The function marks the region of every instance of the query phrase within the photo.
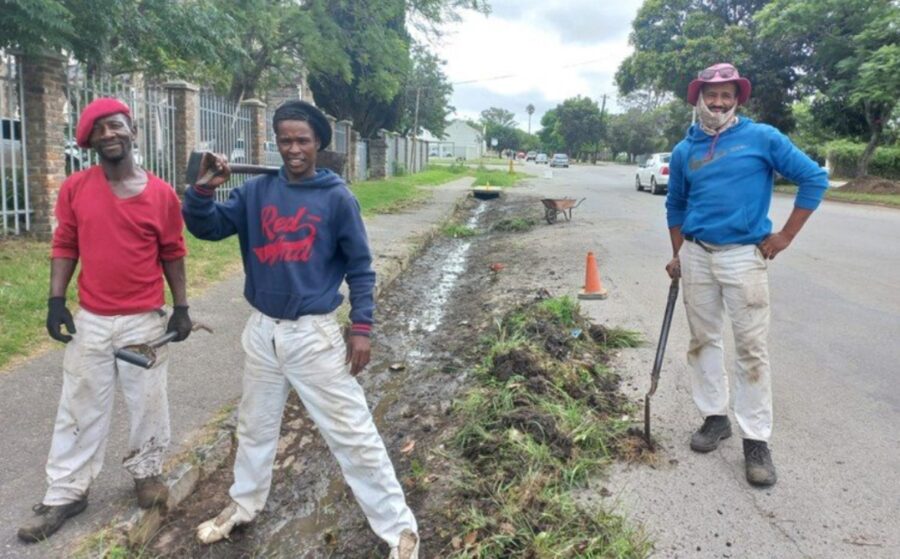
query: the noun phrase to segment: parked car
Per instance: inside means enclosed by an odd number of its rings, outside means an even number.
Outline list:
[[[671,153],[653,153],[638,169],[635,178],[635,182],[636,190],[642,191],[646,185],[652,194],[661,194],[666,192],[669,178],[669,164]]]
[[[537,151],[528,151],[526,155],[526,161],[534,161],[537,155]]]
[[[535,163],[538,164],[545,164],[549,161],[548,160],[547,154],[543,153],[540,153],[536,155],[535,159]]]
[[[550,167],[562,167],[569,168],[569,159],[567,155],[562,153],[554,154],[549,164]]]

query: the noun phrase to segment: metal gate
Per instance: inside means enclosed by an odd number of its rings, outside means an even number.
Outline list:
[[[214,152],[224,154],[231,163],[250,163],[249,142],[251,138],[251,118],[248,108],[217,96],[210,90],[201,90],[200,95],[198,150]],[[231,191],[243,182],[242,178],[234,177],[216,190],[216,196],[219,201],[227,200]]]
[[[126,103],[131,110],[133,123],[137,131],[133,155],[137,163],[171,185],[175,185],[179,174],[175,166],[175,107],[168,94],[162,87],[148,86],[127,76],[117,77],[85,77],[83,66],[72,66],[69,70],[66,88],[67,102],[66,144],[64,150],[67,175],[97,163],[97,156],[93,150],[78,148],[75,138],[75,128],[81,112],[85,106],[98,97],[115,97]]]
[[[0,215],[2,235],[17,234],[30,230],[32,212],[29,203],[24,95],[21,77],[21,68],[15,56],[0,51]]]

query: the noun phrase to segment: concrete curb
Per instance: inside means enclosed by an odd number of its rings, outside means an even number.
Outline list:
[[[188,450],[168,459],[164,467],[166,482],[169,487],[168,512],[176,509],[195,489],[198,483],[207,478],[221,466],[233,450],[237,423],[237,406],[223,419],[213,420],[196,435],[194,439],[205,442],[194,445],[188,444]],[[458,212],[469,193],[465,192],[460,194],[447,212],[424,233],[406,239],[407,249],[400,254],[374,255],[374,266],[380,279],[375,288],[376,302],[383,292],[398,279],[416,257],[421,254],[439,233],[442,226]],[[163,524],[166,515],[159,509],[142,509],[135,507],[126,515],[127,519],[113,525],[110,545],[125,544],[132,548],[141,548],[149,543]],[[90,533],[82,542],[94,535]]]

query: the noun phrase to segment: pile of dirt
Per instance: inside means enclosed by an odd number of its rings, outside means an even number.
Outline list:
[[[840,187],[840,191],[845,192],[852,192],[876,194],[900,194],[900,181],[895,181],[873,176],[866,176],[853,179]]]
[[[620,377],[607,367],[612,350],[639,342],[634,334],[593,324],[582,315],[575,301],[565,297],[536,300],[513,309],[503,317],[486,351],[489,357],[479,376],[481,383],[460,406],[462,424],[456,440],[461,456],[467,461],[448,521],[463,528],[450,544],[455,553],[464,557],[540,557],[542,548],[536,533],[555,543],[553,549],[577,550],[576,556],[606,556],[614,550],[610,542],[630,538],[609,522],[611,516],[603,512],[604,522],[570,504],[567,488],[599,470],[613,458],[646,461],[653,451],[640,445],[621,418],[634,415],[634,405],[620,392]],[[642,541],[628,540],[633,549],[641,549]]]

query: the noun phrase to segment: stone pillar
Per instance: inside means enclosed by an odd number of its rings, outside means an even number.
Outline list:
[[[37,239],[49,240],[56,225],[54,210],[60,187],[65,178],[65,153],[66,139],[64,133],[66,122],[66,85],[65,57],[55,53],[38,55],[21,55],[24,96],[24,111],[27,158],[28,186],[33,216],[30,229]]]
[[[326,114],[326,118],[328,121],[331,128],[332,134],[332,140],[327,149],[334,151],[335,149],[334,141],[336,136],[336,122],[337,122],[336,118],[330,115]]]
[[[198,141],[200,109],[199,104],[199,87],[184,81],[178,80],[165,83],[165,87],[175,108],[174,123],[174,146],[176,175],[177,179],[174,185],[179,196],[183,196],[186,186],[184,176],[190,154],[192,150],[196,149]]]
[[[248,150],[247,156],[248,160],[251,164],[265,164],[266,120],[266,104],[258,99],[249,99],[241,102],[241,105],[248,108],[250,115],[250,137],[247,141],[246,145]]]
[[[379,137],[368,140],[369,178],[373,180],[379,180],[384,179],[388,176],[387,161],[388,157],[387,153],[388,145],[384,134],[379,134]]]

